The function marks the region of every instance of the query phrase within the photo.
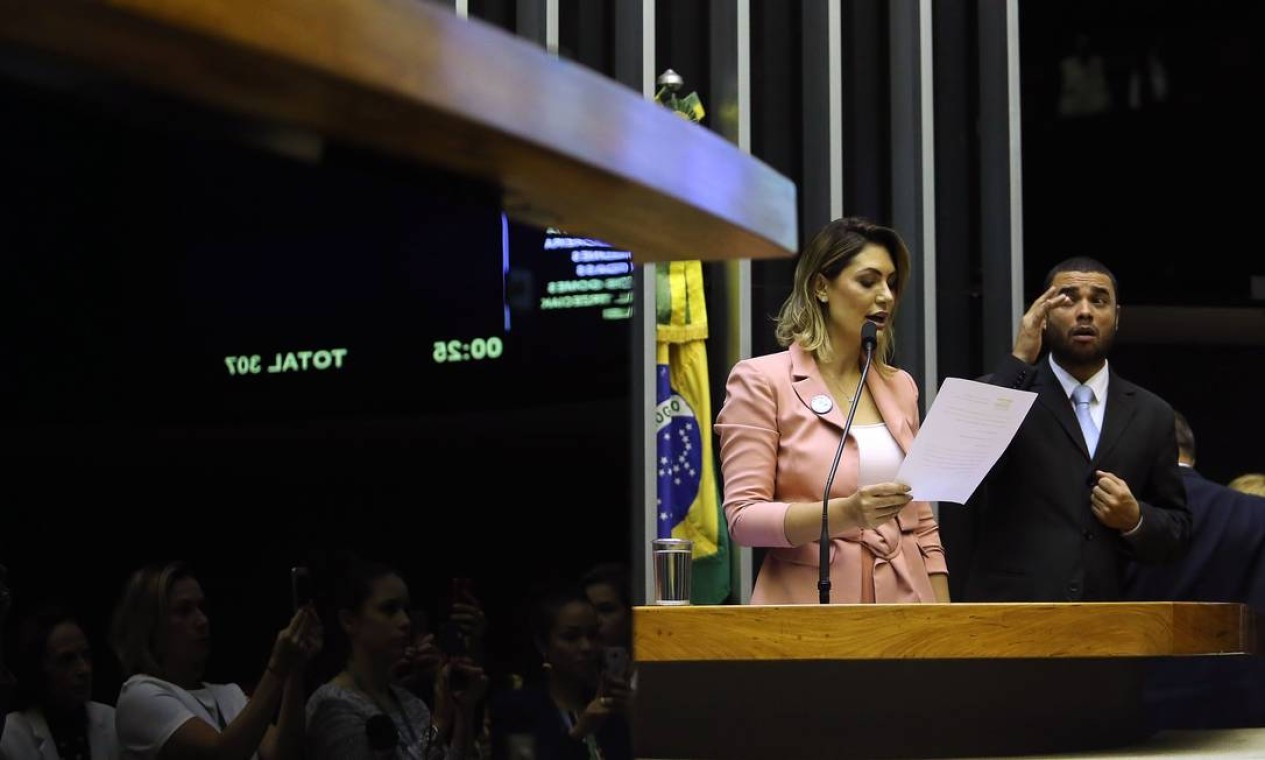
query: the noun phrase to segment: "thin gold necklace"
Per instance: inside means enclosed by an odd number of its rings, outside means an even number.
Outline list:
[[[823,378],[826,378],[826,384],[831,393],[837,397],[846,400],[847,403],[852,403],[856,397],[856,393],[849,395],[840,389],[847,387],[842,380],[830,379],[823,374]],[[858,372],[857,381],[859,382],[860,376]],[[858,388],[858,392],[862,389]]]

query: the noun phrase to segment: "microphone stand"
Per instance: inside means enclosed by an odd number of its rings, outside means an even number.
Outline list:
[[[819,576],[818,587],[820,604],[829,604],[831,585],[829,566],[829,555],[830,539],[828,505],[832,486],[846,441],[865,383],[871,363],[873,351],[877,341],[877,328],[873,322],[867,321],[863,325],[861,343],[866,354],[860,379],[855,393],[852,399],[840,440],[826,482],[823,497],[821,531],[819,542]]]

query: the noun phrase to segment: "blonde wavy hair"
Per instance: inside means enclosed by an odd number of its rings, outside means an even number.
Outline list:
[[[164,565],[150,565],[135,571],[128,580],[114,612],[111,628],[111,644],[126,676],[142,674],[163,678],[166,674],[163,665],[165,642],[164,628],[168,617],[171,589],[181,579],[193,577],[190,568],[183,562],[172,562]]]
[[[911,275],[911,257],[907,247],[897,232],[859,217],[845,217],[830,222],[818,232],[798,256],[792,290],[781,307],[776,320],[775,335],[779,345],[786,347],[795,342],[824,361],[830,360],[833,350],[829,339],[827,305],[815,298],[814,280],[819,274],[832,282],[865,246],[872,243],[884,247],[892,257],[895,268],[894,301],[889,313],[888,325],[879,335],[873,365],[882,375],[889,375],[896,370],[890,363],[895,349],[893,327],[899,301]]]

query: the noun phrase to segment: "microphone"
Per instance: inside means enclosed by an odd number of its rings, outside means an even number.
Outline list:
[[[830,539],[828,505],[831,490],[850,427],[870,368],[873,352],[877,342],[877,326],[867,319],[861,329],[861,344],[866,356],[856,391],[853,396],[842,432],[826,482],[823,496],[821,533],[819,543],[819,578],[818,587],[820,604],[829,604],[831,584],[829,570],[829,555]]]
[[[372,716],[366,721],[365,728],[368,742],[374,758],[395,758],[395,750],[399,743],[398,731],[390,718],[386,714],[379,713]]]

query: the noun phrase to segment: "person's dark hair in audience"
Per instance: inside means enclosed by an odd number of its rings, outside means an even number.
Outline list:
[[[201,585],[186,564],[175,562],[141,568],[129,578],[114,614],[111,642],[128,678],[120,692],[116,715],[116,726],[124,760],[180,760],[187,758],[206,760],[284,760],[301,756],[303,725],[303,670],[322,643],[319,617],[309,605],[297,611],[277,635],[265,669],[249,699],[237,684],[215,684],[202,681],[211,643],[211,629]]]
[[[330,656],[341,669],[313,693],[307,704],[307,747],[310,760],[369,760],[383,756],[411,758],[471,757],[476,733],[475,709],[487,689],[487,679],[481,668],[464,656],[451,656],[439,669],[435,677],[434,710],[399,682],[408,667],[413,636],[409,588],[397,572],[382,564],[344,555],[316,570],[316,586],[331,639]]]
[[[626,714],[632,694],[624,674],[604,674],[599,620],[596,610],[579,584],[565,584],[540,590],[533,603],[529,628],[542,663],[543,679],[516,690],[505,691],[495,696],[490,712],[493,758],[519,757],[530,750],[533,757],[584,760],[594,757],[616,760],[631,758],[631,741]]]
[[[0,739],[0,759],[15,760],[50,758],[83,758],[116,760],[120,755],[115,733],[115,712],[113,707],[92,701],[93,671],[92,652],[87,636],[73,613],[65,607],[49,604],[23,620],[19,627],[19,648],[16,662],[19,690],[16,701],[21,709],[6,716],[4,734]]]
[[[1175,434],[1179,457],[1179,464],[1193,467],[1196,460],[1197,449],[1194,434],[1185,416],[1175,410],[1174,414]]]

